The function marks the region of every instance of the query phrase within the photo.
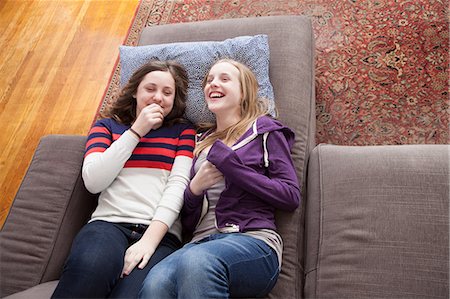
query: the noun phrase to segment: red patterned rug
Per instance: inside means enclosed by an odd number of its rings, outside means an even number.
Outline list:
[[[316,113],[317,121],[316,142],[346,145],[417,144],[449,144],[449,21],[448,1],[442,0],[397,1],[389,0],[368,1],[344,0],[340,1],[322,0],[279,0],[275,1],[257,0],[142,0],[138,8],[124,45],[136,45],[143,27],[164,24],[205,20],[259,16],[304,14],[312,18],[316,42]],[[119,64],[113,73],[100,108],[116,97],[119,84]]]

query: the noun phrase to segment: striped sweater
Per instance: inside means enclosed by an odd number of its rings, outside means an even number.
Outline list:
[[[162,127],[156,130],[152,130],[144,136],[140,140],[128,130],[131,126],[122,125],[111,119],[103,119],[96,122],[90,131],[86,145],[86,149],[82,173],[86,188],[92,193],[100,193],[98,205],[92,216],[91,220],[102,220],[117,223],[136,223],[148,225],[151,220],[158,220],[164,223],[169,227],[169,231],[180,237],[181,233],[181,226],[177,219],[183,203],[183,193],[189,181],[189,176],[193,155],[195,131],[190,124],[176,124],[170,127]]]

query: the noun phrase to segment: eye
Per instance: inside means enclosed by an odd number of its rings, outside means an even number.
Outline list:
[[[173,88],[164,87],[166,88],[162,88],[162,92],[165,96],[169,96],[173,94],[174,90],[171,89]]]

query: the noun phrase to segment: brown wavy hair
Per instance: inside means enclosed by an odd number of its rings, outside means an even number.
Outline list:
[[[268,114],[268,103],[267,99],[261,98],[258,97],[258,82],[253,72],[245,65],[232,59],[225,58],[219,60],[212,65],[211,68],[218,63],[226,62],[231,64],[239,70],[239,77],[241,93],[240,109],[241,119],[235,124],[220,132],[216,132],[216,123],[204,123],[199,125],[199,130],[202,131],[212,130],[213,132],[204,139],[197,143],[194,152],[196,156],[203,150],[213,144],[217,139],[221,139],[225,144],[233,143],[239,139],[245,132],[248,128],[250,124],[254,122],[260,116]],[[203,89],[205,87],[207,82],[208,72],[203,80],[202,85]]]
[[[188,78],[187,73],[184,67],[176,61],[170,60],[164,61],[152,60],[142,66],[133,73],[128,82],[123,88],[117,100],[112,103],[101,115],[102,118],[112,118],[125,125],[130,125],[137,119],[136,110],[137,100],[132,96],[136,94],[139,85],[147,74],[154,71],[159,71],[170,72],[174,79],[175,83],[175,94],[173,107],[171,111],[164,119],[163,125],[167,125],[169,126],[181,122],[186,122],[183,116],[185,111],[187,98]]]

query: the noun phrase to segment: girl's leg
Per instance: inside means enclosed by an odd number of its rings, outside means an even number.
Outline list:
[[[61,278],[55,291],[51,298],[105,298],[112,290],[120,276],[123,266],[123,259],[124,253],[128,245],[128,241],[121,229],[114,224],[102,221],[95,221],[85,225],[80,231],[74,241],[72,247],[70,254],[65,264]]]
[[[249,236],[234,233],[232,234],[221,234],[213,235],[205,241],[186,250],[177,264],[176,286],[178,291],[178,298],[218,298],[241,297],[261,297],[267,295],[276,283],[279,272],[277,255],[271,248],[262,241]]]
[[[142,285],[142,288],[137,298],[160,298],[162,299],[177,298],[177,289],[176,291],[177,284],[175,279],[178,268],[178,264],[180,259],[184,258],[183,255],[186,250],[192,246],[192,244],[186,244],[184,247],[176,251],[163,260],[152,268],[149,272]]]
[[[116,286],[113,291],[108,298],[137,298],[139,292],[142,286],[142,284],[148,273],[156,264],[176,250],[180,248],[181,244],[177,237],[171,234],[167,234],[162,240],[160,244],[144,269],[139,269],[136,267],[128,276],[124,276],[124,278],[119,280]]]

